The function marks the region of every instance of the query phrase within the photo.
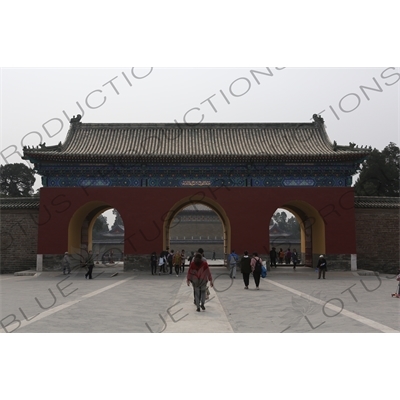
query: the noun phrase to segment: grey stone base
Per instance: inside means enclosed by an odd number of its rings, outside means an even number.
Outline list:
[[[357,260],[358,269],[373,271],[390,274],[397,274],[400,268],[400,264],[398,259],[394,260],[383,261],[380,259],[376,259],[367,256],[363,254],[359,254]]]
[[[127,254],[124,258],[124,271],[141,270],[139,271],[149,270],[151,269],[150,258],[151,254],[144,254],[140,255],[136,254],[135,255],[131,254]]]
[[[375,271],[362,270],[358,270],[352,273],[357,276],[374,276],[379,275],[379,272]]]
[[[65,254],[44,254],[42,264],[43,262],[43,267],[42,271],[49,271],[62,270],[62,262],[64,255]],[[79,255],[70,255],[71,266],[71,270],[76,268],[80,268],[82,264],[82,257]]]
[[[32,270],[25,270],[27,271],[23,271],[15,272],[14,275],[17,276],[34,276],[38,273],[36,271]]]
[[[324,255],[327,261],[327,269],[330,270],[339,270],[350,271],[351,269],[351,254],[326,254]],[[313,266],[317,267],[319,256],[318,254],[314,254],[313,257]]]

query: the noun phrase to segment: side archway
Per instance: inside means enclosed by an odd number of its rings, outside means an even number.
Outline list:
[[[295,215],[300,224],[301,244],[301,254],[305,264],[310,267],[316,265],[319,254],[326,254],[325,223],[319,212],[312,206],[308,203],[300,200],[295,200],[284,203],[280,208],[285,209]]]
[[[71,254],[75,254],[81,256],[85,256],[90,249],[99,253],[99,244],[94,245],[93,228],[98,217],[106,211],[115,207],[103,201],[93,201],[87,203],[82,206],[74,213],[69,222],[68,229],[68,252]],[[121,251],[122,255],[124,251],[116,248],[115,252]],[[111,246],[111,243],[106,243],[107,248]],[[107,250],[115,250],[110,248]]]

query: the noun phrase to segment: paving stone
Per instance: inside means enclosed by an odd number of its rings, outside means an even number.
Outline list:
[[[25,275],[0,275],[1,331],[18,333],[31,332],[45,333],[52,332],[169,333],[300,333],[332,333],[393,332],[400,331],[400,300],[390,297],[398,285],[393,275],[362,275],[349,271],[328,271],[325,279],[318,280],[316,271],[303,267],[298,267],[295,272],[291,267],[279,267],[268,272],[267,278],[261,279],[260,290],[256,290],[252,276],[249,290],[245,290],[241,273],[237,273],[236,279],[230,279],[227,270],[220,265],[211,269],[215,283],[204,311],[197,312],[194,304],[192,287],[188,287],[184,275],[166,274],[152,276],[149,271],[133,271],[127,272],[117,268],[94,268],[93,280],[84,279],[85,269],[74,270],[70,275],[63,275],[61,271],[43,272],[35,276]]]

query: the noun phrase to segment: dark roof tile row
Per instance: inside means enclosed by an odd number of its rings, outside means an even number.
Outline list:
[[[13,209],[39,209],[40,200],[39,197],[3,197],[1,198],[0,199],[0,209],[4,210]]]
[[[314,123],[210,123],[193,126],[173,124],[96,124],[79,122],[71,124],[65,143],[58,146],[31,148],[24,148],[24,158],[36,161],[71,162],[139,162],[147,161],[158,162],[183,162],[214,161],[218,162],[251,160],[256,161],[300,162],[315,161],[357,161],[364,158],[369,153],[364,149],[348,148],[331,144],[323,125]]]
[[[400,208],[400,197],[389,197],[369,196],[355,196],[355,207],[358,208]]]

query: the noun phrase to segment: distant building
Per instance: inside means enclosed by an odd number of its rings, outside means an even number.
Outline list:
[[[109,261],[123,261],[124,237],[125,231],[123,225],[117,225],[108,232],[99,234],[94,237],[92,241],[93,245],[92,249],[95,256],[96,261],[108,262]]]

